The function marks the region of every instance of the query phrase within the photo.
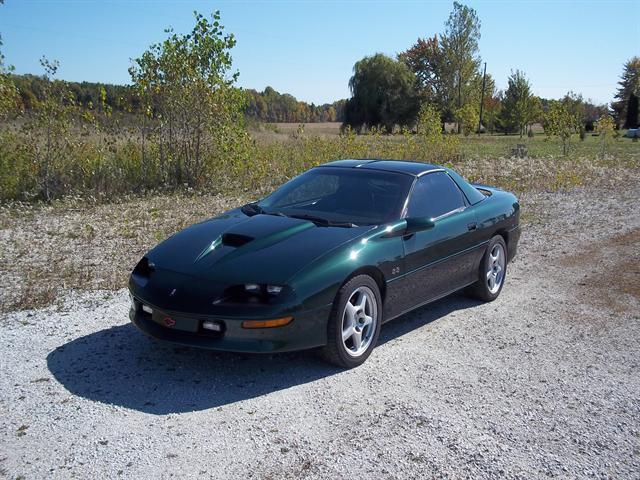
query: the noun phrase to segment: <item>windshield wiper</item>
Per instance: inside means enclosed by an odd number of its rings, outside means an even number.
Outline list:
[[[279,211],[268,211],[264,209],[259,205],[254,202],[245,205],[241,207],[241,211],[249,216],[260,214],[287,217],[287,215]]]
[[[277,211],[267,211],[263,210],[262,214],[277,216],[283,217],[287,217],[289,215],[284,214],[283,212]]]
[[[254,202],[255,203],[249,203],[241,207],[242,212],[249,216],[253,216],[258,214],[271,215],[275,216],[296,218],[310,221],[320,226],[329,227],[346,227],[348,228],[357,227],[357,225],[350,222],[336,222],[317,216],[306,214],[286,214],[280,211],[267,211]]]
[[[349,228],[356,227],[358,226],[350,222],[335,222],[324,218],[311,215],[307,214],[293,214],[289,217],[307,220],[312,222],[318,225],[328,227],[345,227]]]

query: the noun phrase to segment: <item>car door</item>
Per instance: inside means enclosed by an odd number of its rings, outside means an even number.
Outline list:
[[[476,234],[477,224],[474,209],[470,208],[463,193],[444,170],[428,173],[417,179],[411,193],[406,213],[406,217],[426,217],[434,219],[434,227],[414,234],[403,237],[405,256],[405,278],[406,305],[410,308],[468,285],[476,274],[474,264],[476,255],[474,245],[477,241]]]

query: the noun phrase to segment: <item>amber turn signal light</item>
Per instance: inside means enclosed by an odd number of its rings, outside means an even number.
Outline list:
[[[284,326],[290,323],[293,319],[293,317],[284,317],[282,318],[266,320],[249,320],[241,322],[242,328],[250,329],[261,328],[270,328]]]

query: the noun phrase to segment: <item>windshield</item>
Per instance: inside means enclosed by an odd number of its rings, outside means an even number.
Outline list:
[[[398,173],[352,168],[323,167],[310,170],[290,181],[257,204],[266,213],[294,216],[308,216],[334,223],[351,223],[357,225],[365,225],[380,224],[399,218],[413,180],[411,176]]]

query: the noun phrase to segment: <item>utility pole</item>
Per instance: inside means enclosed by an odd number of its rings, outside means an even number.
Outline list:
[[[458,72],[458,109],[459,111],[462,105],[461,100],[461,69],[459,69]],[[458,119],[457,126],[457,133],[460,134],[461,132],[461,124],[460,119]]]
[[[483,79],[481,96],[480,109],[479,120],[478,129],[477,133],[480,134],[481,133],[481,129],[483,113],[483,109],[484,97],[486,82],[486,61],[484,64],[484,68]]]

